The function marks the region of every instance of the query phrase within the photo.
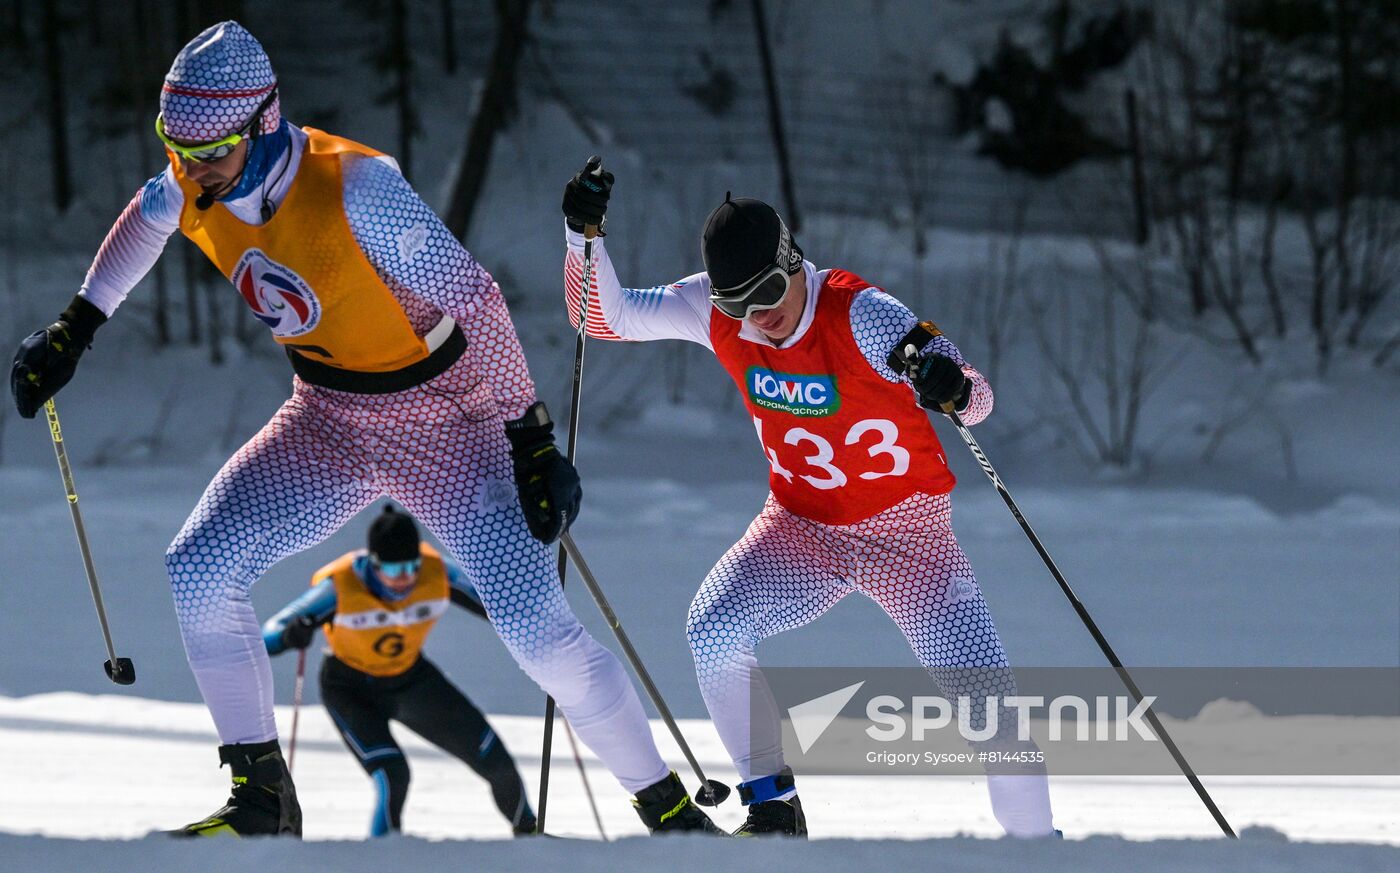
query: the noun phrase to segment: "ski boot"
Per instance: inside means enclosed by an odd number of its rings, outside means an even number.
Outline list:
[[[693,802],[676,773],[672,770],[666,778],[638,792],[632,803],[651,834],[666,833],[695,832],[723,836],[729,835],[720,828]]]
[[[287,835],[300,838],[302,833],[302,815],[290,775],[276,739],[260,743],[224,745],[219,747],[220,763],[230,765],[233,784],[231,794],[225,806],[206,818],[169,833],[174,836],[187,837],[225,835],[241,836],[262,835]]]
[[[807,830],[805,818],[799,799],[795,793],[785,799],[778,799],[795,790],[795,781],[791,769],[786,767],[776,775],[757,779],[739,785],[739,797],[748,808],[747,820],[732,834],[737,837],[748,837],[777,835],[807,838]]]

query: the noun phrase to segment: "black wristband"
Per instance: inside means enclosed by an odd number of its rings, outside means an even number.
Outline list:
[[[954,411],[961,413],[966,410],[970,402],[974,382],[970,379],[965,379],[964,386],[958,398],[954,399]]]
[[[586,234],[586,226],[582,221],[566,216],[566,225],[570,230],[580,234]],[[607,221],[605,216],[600,223],[595,226],[595,236],[602,237],[607,235],[603,229]]]
[[[513,448],[535,444],[540,441],[552,439],[553,424],[543,401],[537,401],[528,408],[521,418],[505,421],[505,429]]]
[[[921,352],[933,338],[943,335],[941,330],[931,321],[923,321],[916,324],[896,345],[887,358],[886,364],[898,375],[904,375],[907,369],[907,363],[904,356],[904,349],[911,344],[915,346],[916,352]]]
[[[75,296],[59,317],[67,325],[73,339],[85,346],[90,344],[97,329],[107,321],[107,316],[95,305],[79,294]]]

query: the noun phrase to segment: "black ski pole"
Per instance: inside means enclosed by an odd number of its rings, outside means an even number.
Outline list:
[[[707,779],[660,693],[622,627],[620,622],[570,534],[566,532],[561,537],[561,543],[615,636],[652,702],[701,784],[695,795],[696,802],[705,806],[717,806],[729,796],[732,789],[716,780]]]
[[[599,227],[585,224],[584,233],[585,240],[581,279],[579,325],[577,332],[566,455],[571,465],[575,461],[588,309],[592,278],[592,246]],[[547,695],[545,714],[536,829],[538,833],[544,833],[548,803],[548,792],[552,753],[553,730],[555,721],[556,703],[551,695]],[[608,839],[571,729],[566,720],[565,725],[595,821],[603,840]],[[565,580],[568,561],[565,551],[561,548],[558,555],[558,574],[562,588]],[[601,157],[594,155],[587,160],[585,171],[597,175],[602,174]]]
[[[136,679],[133,662],[128,658],[118,658],[115,652],[102,596],[78,504],[78,497],[74,484],[54,401],[50,399],[44,404],[51,435],[91,593],[109,657],[103,666],[107,675],[115,684],[132,685]]]
[[[1052,574],[1064,594],[1126,687],[1139,705],[1144,705],[1144,696],[1119,658],[1084,606],[1079,600],[1047,551],[1019,509],[1011,495],[978,443],[951,404],[944,405],[942,410],[949,418]],[[1154,732],[1161,740],[1224,834],[1231,838],[1237,838],[1236,834],[1150,706],[1144,706],[1144,713]],[[911,370],[918,357],[918,349],[911,344],[905,347],[903,356]]]

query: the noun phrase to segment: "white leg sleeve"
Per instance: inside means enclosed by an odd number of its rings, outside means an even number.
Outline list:
[[[266,741],[277,737],[273,708],[273,680],[260,628],[249,599],[250,588],[273,563],[322,541],[373,500],[375,493],[350,466],[353,450],[317,421],[315,414],[294,396],[224,465],[167,551],[166,563],[187,658],[224,744]]]
[[[755,519],[742,539],[726,553],[707,576],[689,608],[687,634],[701,691],[712,720],[743,781],[773,775],[783,768],[780,715],[767,682],[758,667],[754,649],[761,639],[810,623],[851,591],[829,569],[824,553],[796,518],[770,499],[763,512]]]
[[[1009,836],[1016,837],[1041,837],[1050,835],[1054,829],[1046,775],[989,775],[986,778],[994,815]]]

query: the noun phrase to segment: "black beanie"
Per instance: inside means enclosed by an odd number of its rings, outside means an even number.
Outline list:
[[[792,273],[802,265],[802,253],[775,210],[760,200],[749,198],[731,199],[727,192],[726,200],[711,213],[707,220],[702,237],[702,255],[712,288],[721,290],[735,288],[752,279],[775,263],[784,237],[789,240],[787,272]]]
[[[386,505],[383,512],[373,520],[368,532],[368,551],[380,562],[395,562],[412,560],[420,557],[420,536],[413,519],[408,514],[397,511],[393,505]]]

